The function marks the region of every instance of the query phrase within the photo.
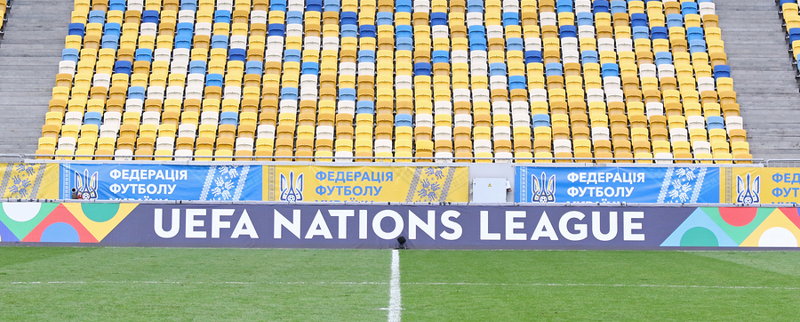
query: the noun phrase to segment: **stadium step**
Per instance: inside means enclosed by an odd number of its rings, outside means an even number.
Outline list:
[[[6,35],[0,43],[0,104],[0,111],[5,117],[0,120],[0,125],[4,130],[4,139],[0,146],[0,154],[34,153],[37,147],[37,141],[50,97],[61,51],[63,47],[73,3],[72,1],[41,0],[14,1],[4,30]]]
[[[781,158],[800,158],[800,137],[793,128],[800,120],[800,115],[797,111],[800,104],[800,93],[795,77],[796,76],[777,5],[774,1],[725,0],[715,1],[723,38],[731,67],[735,86],[744,119],[752,154],[756,158],[770,159]]]

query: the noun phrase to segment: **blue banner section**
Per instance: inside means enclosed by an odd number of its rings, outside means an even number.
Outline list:
[[[719,168],[711,167],[516,167],[515,172],[515,202],[530,203],[650,203],[656,204],[675,203],[719,203]]]
[[[228,165],[211,166],[140,164],[69,164],[61,164],[60,198],[65,199],[115,200],[188,200],[211,201],[260,201],[262,197],[262,166]]]

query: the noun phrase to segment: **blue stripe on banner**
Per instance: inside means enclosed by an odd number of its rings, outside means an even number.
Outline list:
[[[81,199],[104,200],[190,200],[213,201],[255,201],[262,200],[262,166],[238,165],[200,166],[133,164],[61,164],[60,195],[62,199],[71,199],[73,187]]]
[[[516,167],[515,201],[526,203],[675,203],[719,203],[719,168],[710,167],[531,167]]]

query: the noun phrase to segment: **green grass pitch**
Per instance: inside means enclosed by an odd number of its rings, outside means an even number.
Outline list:
[[[390,299],[391,250],[216,249],[0,247],[0,321],[125,320],[282,320],[305,321],[386,321]],[[618,320],[797,320],[800,300],[800,252],[686,251],[440,251],[400,250],[400,283],[403,321]]]

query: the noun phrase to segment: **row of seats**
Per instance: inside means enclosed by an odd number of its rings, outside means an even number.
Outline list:
[[[229,160],[233,157],[349,159],[369,160],[373,157],[428,160],[459,158],[498,161],[562,158],[614,158],[623,162],[679,159],[749,159],[750,155],[712,1],[541,1],[345,0],[303,1],[267,0],[95,1],[77,0],[37,153],[65,158],[115,158],[168,159],[174,154],[182,158]]]
[[[797,70],[797,66],[796,62],[800,61],[800,14],[798,10],[798,0],[776,0],[780,5],[782,18],[783,16],[785,30],[787,33],[787,39],[790,45],[790,49],[795,60],[795,67]]]

